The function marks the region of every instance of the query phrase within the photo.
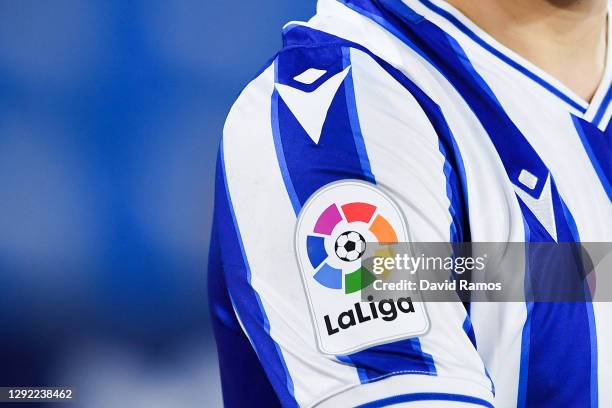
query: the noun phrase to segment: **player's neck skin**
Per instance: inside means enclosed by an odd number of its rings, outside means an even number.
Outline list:
[[[600,82],[605,69],[607,42],[607,0],[446,0],[504,45],[558,79],[575,93],[586,101],[590,101]]]

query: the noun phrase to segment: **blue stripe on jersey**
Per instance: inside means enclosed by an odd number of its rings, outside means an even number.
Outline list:
[[[591,368],[590,379],[591,401],[591,407],[598,407],[598,352],[597,329],[595,319],[591,292],[589,284],[585,276],[583,286],[586,312],[588,317],[588,321],[590,345],[590,349],[591,353],[590,358]],[[560,200],[563,213],[567,222],[567,227],[570,231],[574,242],[581,242],[575,221],[564,201]],[[582,274],[584,275],[585,270],[582,270]]]
[[[223,395],[223,406],[230,408],[237,408],[246,406],[250,401],[259,401],[263,407],[280,407],[280,402],[249,340],[239,324],[228,291],[221,256],[221,239],[225,243],[225,237],[221,238],[219,234],[220,224],[228,205],[223,202],[227,199],[220,189],[216,198],[215,221],[213,225],[209,255],[208,274],[208,296],[213,328],[216,341]],[[220,180],[220,167],[217,163],[217,186]]]
[[[598,391],[598,352],[597,329],[594,313],[594,309],[592,301],[589,301],[585,304],[588,317],[588,321],[591,356],[590,354],[591,370],[590,377],[591,407],[595,408],[599,406]],[[585,285],[585,297],[591,300],[591,294],[587,282]]]
[[[477,346],[476,339],[473,326],[471,320],[469,316],[466,316],[462,327],[464,331],[468,336],[468,337],[476,349]]]
[[[597,383],[592,381],[596,365],[596,351],[593,347],[594,328],[591,323],[592,305],[587,297],[581,303],[527,302],[527,321],[524,328],[521,361],[521,374],[519,388],[519,406],[531,407],[564,405],[568,401],[593,401],[592,397],[597,395]],[[542,247],[536,245],[535,249],[528,247],[526,257],[526,285],[536,293],[542,293],[555,282],[564,281],[566,287],[575,282],[584,285],[584,281],[575,273],[581,269],[569,267],[572,262],[579,265],[580,258],[568,259],[568,263],[560,267],[551,266]],[[571,242],[576,240],[573,229],[573,221],[567,219],[561,200],[553,182],[552,187],[558,238],[560,242]],[[519,200],[525,220],[527,242],[546,242],[552,240],[528,208]],[[554,272],[554,276],[541,274],[548,271]]]
[[[525,407],[526,403],[529,373],[529,366],[531,346],[530,342],[531,338],[531,325],[532,327],[531,319],[533,307],[533,302],[526,302],[526,320],[524,324],[521,336],[521,351],[520,360],[519,379],[517,401],[517,407]]]
[[[346,91],[346,100],[350,123],[350,126],[353,131],[356,149],[358,154],[364,176],[365,179],[374,180],[374,176],[371,169],[362,133],[361,132],[356,103],[352,73],[345,78],[344,84]],[[342,46],[343,69],[350,66],[350,49]]]
[[[226,280],[230,295],[234,302],[239,317],[254,346],[260,361],[264,363],[267,375],[283,405],[293,407],[298,405],[293,395],[294,389],[292,380],[285,363],[280,348],[270,335],[270,326],[258,294],[251,286],[251,273],[241,238],[238,224],[234,213],[226,177],[223,152],[223,145],[221,145],[218,161],[216,187],[217,191],[215,221],[218,231],[223,243],[221,256]]]
[[[337,356],[338,360],[347,363],[356,367],[362,384],[374,382],[398,374],[407,374],[436,375],[436,371],[433,359],[429,354],[423,352],[418,337],[372,347],[368,349],[349,355],[343,355]]]
[[[600,131],[596,126],[572,115],[573,123],[590,160],[592,165],[596,172],[600,181],[610,200],[612,201],[612,159],[612,128],[609,127],[605,132]]]
[[[591,401],[591,407],[599,407],[598,398],[598,349],[597,330],[594,313],[594,309],[592,301],[592,297],[589,284],[585,276],[583,289],[586,301],[585,305],[588,318],[588,322],[591,354],[590,356],[591,368],[590,379]],[[576,224],[574,219],[565,203],[561,199],[561,205],[563,213],[567,222],[567,227],[570,231],[574,242],[580,242],[580,239]]]
[[[425,6],[432,11],[444,18],[475,42],[492,54],[504,62],[523,74],[539,84],[546,89],[580,112],[585,114],[586,110],[584,102],[575,99],[525,67],[488,43],[475,33],[451,13],[436,5],[429,0],[418,0]],[[400,3],[398,0],[380,0],[384,4]]]
[[[589,325],[589,315],[585,302],[567,305],[534,303],[530,312],[531,325],[527,326],[529,330],[529,349],[528,368],[521,367],[521,372],[527,377],[520,380],[526,384],[525,406],[535,406],[544,402],[559,406],[581,395],[588,402],[597,392],[592,388],[598,385],[592,381],[592,329]],[[538,177],[539,183],[531,194],[536,198],[540,196],[549,173],[543,162],[509,118],[483,79],[479,76],[458,44],[444,32],[427,20],[414,24],[413,11],[409,11],[409,17],[399,20],[392,15],[384,15],[376,20],[395,33],[400,32],[398,38],[421,54],[427,54],[428,59],[437,70],[442,73],[459,92],[482,123],[497,150],[511,181],[518,186],[518,177],[522,169],[526,169]],[[552,180],[555,202],[555,215],[560,240],[575,240],[571,227],[572,221],[565,216],[564,204],[558,194]],[[532,242],[551,241],[549,234],[533,234],[545,230],[529,210],[521,203],[525,218],[530,228]],[[402,4],[403,9],[395,10],[398,14],[409,8]],[[572,327],[571,333],[566,329]],[[534,265],[530,264],[531,271]]]
[[[301,208],[300,200],[299,200],[294,186],[288,170],[281,138],[280,134],[278,109],[279,105],[279,95],[276,87],[273,91],[271,101],[271,125],[275,149],[282,177],[293,208],[296,214],[298,214]],[[275,84],[277,81],[277,64],[275,64]]]
[[[332,182],[347,179],[357,179],[376,183],[371,170],[356,111],[354,90],[352,84],[352,72],[350,72],[334,98],[329,109],[318,145],[313,142],[280,97],[272,103],[278,103],[277,114],[278,134],[280,150],[276,152],[286,167],[288,177],[295,189],[300,208],[316,190]],[[328,71],[324,77],[332,76],[350,64],[350,55],[346,46],[351,44],[334,36],[303,27],[295,27],[286,33],[285,44],[290,45],[279,54],[277,61],[278,82],[299,86],[291,81],[293,77],[312,67]],[[436,371],[432,356],[422,351],[418,337],[375,347],[346,356],[337,356],[338,360],[356,367],[361,383],[367,383],[392,374],[412,372],[422,374],[435,375]],[[309,41],[326,45],[323,47],[306,47]]]
[[[533,302],[526,302],[526,317],[521,335],[521,347],[519,371],[519,380],[517,394],[517,407],[525,407],[526,403],[529,360],[531,334],[531,319],[533,306]],[[531,286],[531,278],[527,272],[524,277],[524,291],[526,299],[531,299],[533,295],[533,291]],[[523,221],[525,238],[525,242],[531,242],[530,228],[524,216]],[[528,272],[531,268],[529,261],[530,257],[525,255],[525,265],[524,270]]]
[[[450,202],[449,211],[454,221],[451,223],[450,242],[457,243],[471,241],[471,235],[469,222],[468,201],[468,194],[466,177],[462,159],[456,142],[445,121],[432,121],[432,117],[428,116],[431,122],[445,127],[444,133],[436,129],[439,139],[439,149],[445,158],[444,171],[447,181],[447,195]],[[433,112],[442,114],[437,106]]]
[[[470,404],[490,408],[495,408],[492,404],[485,400],[467,395],[446,393],[435,393],[419,393],[396,395],[357,406],[356,408],[376,408],[406,403],[422,401],[440,401],[455,402],[465,404]]]
[[[607,90],[605,95],[601,102],[600,106],[599,106],[597,111],[592,120],[592,123],[596,125],[597,126],[599,126],[608,107],[612,98],[612,86],[609,86],[608,90]]]

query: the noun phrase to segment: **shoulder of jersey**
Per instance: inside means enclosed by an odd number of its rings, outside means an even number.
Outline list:
[[[362,66],[366,64],[380,65],[381,60],[359,45],[307,27],[298,27],[285,34],[285,44],[268,66],[246,87],[239,99],[248,97],[250,104],[269,103],[276,97],[284,103],[315,145],[320,141],[324,124],[329,114],[332,103],[343,87],[352,86],[351,74],[356,63]],[[389,78],[383,79],[382,75],[389,76],[378,66],[377,69],[368,70],[368,81],[382,87]],[[237,120],[246,121],[249,113],[243,110]]]

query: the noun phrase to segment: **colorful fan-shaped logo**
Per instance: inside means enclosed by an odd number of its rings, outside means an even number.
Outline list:
[[[351,202],[342,205],[332,204],[322,211],[315,223],[313,230],[306,238],[307,256],[314,271],[314,279],[322,285],[328,288],[342,290],[347,294],[354,293],[370,285],[376,278],[372,273],[362,266],[360,260],[365,253],[367,242],[375,242],[389,244],[398,243],[398,235],[388,220],[381,214],[377,212],[378,206],[363,202]]]

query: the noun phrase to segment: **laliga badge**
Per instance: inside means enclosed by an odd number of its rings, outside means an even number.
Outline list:
[[[362,263],[368,245],[374,246],[409,242],[407,225],[399,208],[388,195],[372,184],[356,180],[349,180],[329,184],[316,191],[309,199],[302,209],[298,219],[295,242],[297,256],[320,351],[330,355],[346,355],[374,346],[421,335],[427,332],[429,323],[423,303],[419,301],[418,295],[406,296],[394,292],[383,299],[366,295],[365,290],[371,293],[376,281],[385,278],[369,271]]]

